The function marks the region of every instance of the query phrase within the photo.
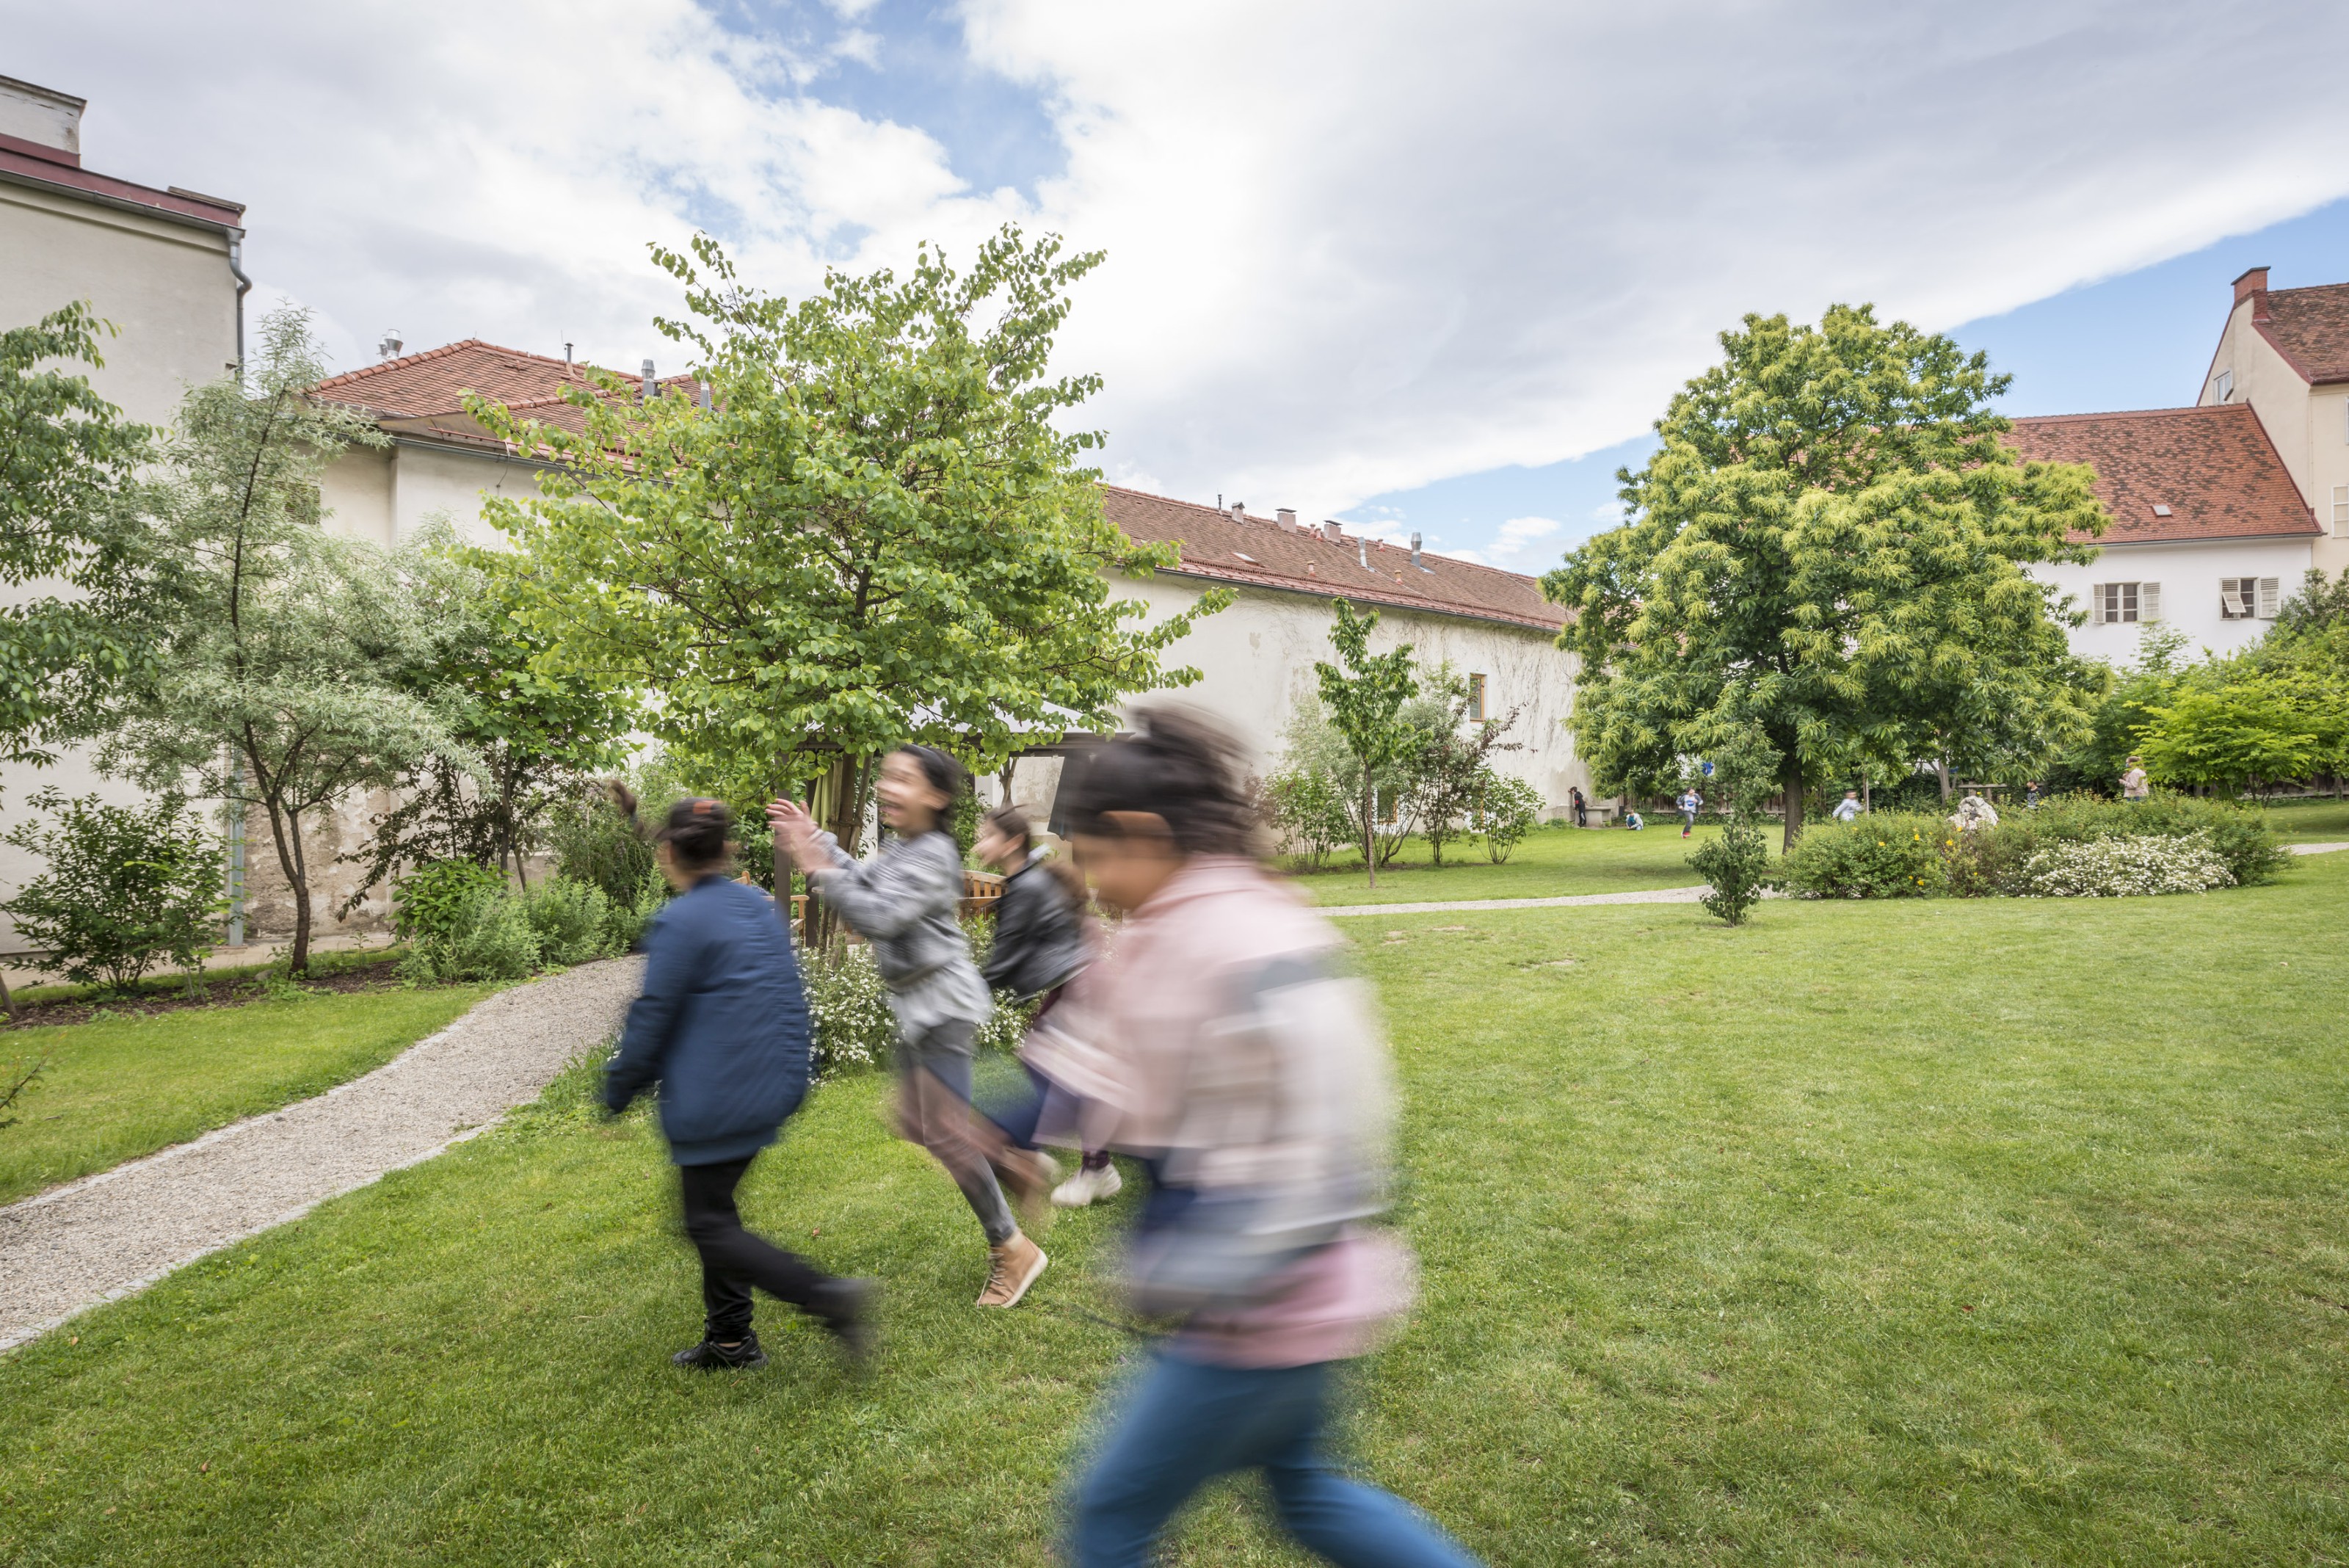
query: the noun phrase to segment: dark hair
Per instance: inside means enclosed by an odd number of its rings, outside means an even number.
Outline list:
[[[695,797],[678,801],[670,808],[665,825],[653,835],[655,841],[667,843],[679,867],[688,870],[699,870],[718,865],[727,857],[734,817],[730,806],[722,801],[706,797]]]
[[[1019,845],[1023,854],[1033,846],[1033,834],[1030,819],[1025,811],[1016,805],[1004,805],[985,813],[983,821],[997,832]],[[1041,868],[1060,883],[1080,907],[1089,901],[1090,892],[1081,875],[1065,855],[1055,853],[1041,862]]]
[[[949,812],[968,784],[968,773],[959,761],[942,750],[919,743],[905,743],[895,750],[913,758],[920,768],[927,784],[947,798],[945,811]]]
[[[1164,704],[1136,716],[1137,732],[1098,745],[1085,754],[1065,809],[1071,831],[1092,836],[1121,836],[1109,813],[1152,813],[1165,821],[1182,855],[1257,856],[1261,852],[1258,812],[1242,782],[1238,746],[1218,726],[1193,708]]]

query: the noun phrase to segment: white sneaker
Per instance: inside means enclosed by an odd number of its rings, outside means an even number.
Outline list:
[[[1051,1194],[1051,1202],[1058,1207],[1075,1208],[1084,1207],[1113,1196],[1122,1190],[1123,1179],[1113,1163],[1093,1169],[1081,1168],[1078,1173],[1059,1186]]]

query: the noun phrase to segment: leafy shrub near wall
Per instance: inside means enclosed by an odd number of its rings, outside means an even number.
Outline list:
[[[1823,825],[1807,828],[1781,863],[1775,882],[1791,891],[1810,897],[1848,898],[1925,897],[1946,892],[1949,881],[1942,856],[1957,835],[1941,818],[1931,815],[1878,814],[1840,825]]]
[[[1486,768],[1476,801],[1476,824],[1482,828],[1488,859],[1495,864],[1505,863],[1516,846],[1537,826],[1543,799],[1534,786],[1520,778],[1497,774]]]
[[[183,802],[168,796],[140,806],[113,805],[94,795],[68,799],[51,787],[37,793],[28,803],[52,818],[19,824],[4,841],[45,858],[46,868],[4,905],[24,940],[47,955],[39,967],[78,983],[127,992],[152,965],[166,959],[193,970],[210,950],[223,905],[219,844]]]
[[[546,879],[523,898],[527,921],[538,938],[541,959],[547,963],[569,965],[588,961],[606,953],[611,910],[610,902],[601,889],[592,884],[558,875]]]
[[[469,861],[430,861],[415,868],[400,879],[394,888],[393,922],[396,933],[412,942],[450,940],[473,922],[472,905],[484,895],[503,895],[508,879],[494,868]]]
[[[502,889],[474,892],[439,932],[414,940],[403,971],[414,980],[444,984],[467,981],[505,981],[524,978],[539,967],[542,956],[539,934],[533,927],[527,899]]]
[[[2179,836],[2106,837],[2057,844],[2033,856],[2028,867],[2032,892],[2040,897],[2114,897],[2193,893],[2232,885],[2235,879],[2204,832]]]

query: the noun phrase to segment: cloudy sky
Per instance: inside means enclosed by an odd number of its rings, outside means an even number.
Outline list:
[[[249,265],[265,296],[311,306],[347,369],[396,327],[411,349],[469,337],[628,367],[666,348],[647,322],[675,301],[644,250],[706,229],[728,242],[751,279],[797,293],[830,265],[901,265],[924,238],[962,252],[1007,220],[1108,251],[1061,341],[1065,363],[1108,378],[1091,420],[1109,431],[1112,479],[1186,498],[1291,506],[1534,571],[1609,513],[1610,472],[1738,316],[1857,299],[1988,348],[2016,375],[2015,412],[2190,402],[2236,271],[2269,262],[2279,286],[2349,277],[2349,120],[2339,105],[2349,5],[2076,0],[1605,5],[1547,0],[1130,5],[1093,0],[498,0],[450,13],[378,2],[0,1],[0,72],[88,97],[84,159],[104,171],[247,202]]]

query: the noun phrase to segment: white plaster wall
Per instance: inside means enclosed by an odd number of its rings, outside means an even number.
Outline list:
[[[2227,620],[2221,617],[2219,584],[2222,578],[2240,576],[2276,577],[2285,597],[2296,589],[2311,563],[2311,542],[2302,539],[2109,545],[2089,566],[2039,566],[2029,568],[2034,576],[2063,588],[2079,607],[2093,611],[2090,585],[2130,581],[2160,583],[2162,620],[2188,635],[2190,651],[2234,652],[2260,639],[2274,622],[2259,618]],[[2070,633],[2074,652],[2124,667],[2136,658],[2140,630],[2136,623],[2102,624],[2092,621]]]
[[[2232,308],[2197,402],[2203,405],[2218,403],[2217,377],[2224,370],[2234,376],[2229,401],[2250,401],[2323,533],[2312,552],[2311,564],[2333,574],[2349,567],[2349,519],[2336,519],[2335,492],[2349,491],[2349,388],[2333,386],[2311,388],[2252,326],[2250,300]]]
[[[104,368],[89,372],[93,387],[139,421],[170,424],[188,387],[219,379],[235,358],[237,302],[225,235],[73,199],[50,192],[0,182],[0,328],[27,325],[70,301],[88,298],[98,315],[120,327],[119,335],[103,341]]]
[[[526,497],[536,493],[538,467],[498,455],[400,440],[389,448],[351,448],[336,458],[321,479],[322,501],[332,512],[328,525],[337,532],[389,546],[410,538],[434,514],[446,514],[466,542],[494,547],[503,544],[505,536],[481,518],[485,495]]]
[[[1298,701],[1316,691],[1315,663],[1334,657],[1327,637],[1334,617],[1330,599],[1241,587],[1233,606],[1201,621],[1163,656],[1165,665],[1196,667],[1203,678],[1191,687],[1147,696],[1189,701],[1219,719],[1249,748],[1259,774],[1278,765],[1283,732]],[[1408,641],[1424,661],[1449,660],[1462,674],[1485,673],[1488,716],[1522,708],[1509,737],[1524,749],[1495,754],[1497,770],[1529,781],[1543,797],[1546,815],[1565,815],[1571,785],[1594,793],[1565,726],[1573,691],[1571,659],[1541,630],[1382,607],[1371,647],[1381,652]],[[1152,623],[1195,603],[1207,583],[1163,574],[1145,582],[1112,576],[1113,593],[1149,605]]]

